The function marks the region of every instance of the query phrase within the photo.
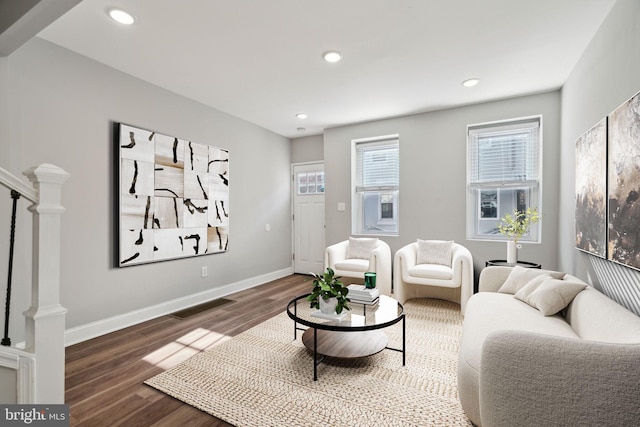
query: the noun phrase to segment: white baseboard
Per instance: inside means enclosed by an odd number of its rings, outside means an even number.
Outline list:
[[[294,273],[293,268],[289,267],[284,269],[208,290],[137,310],[65,330],[65,346],[69,346],[152,319],[210,301],[216,299],[275,280],[285,277]]]

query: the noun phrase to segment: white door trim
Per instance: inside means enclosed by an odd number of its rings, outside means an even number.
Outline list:
[[[297,186],[295,180],[295,168],[301,166],[306,166],[321,165],[324,169],[324,161],[310,161],[306,162],[301,162],[291,163],[290,171],[291,183],[291,204],[290,208],[291,230],[291,267],[295,273],[295,262],[294,258],[295,248],[295,240],[296,238],[294,217]]]

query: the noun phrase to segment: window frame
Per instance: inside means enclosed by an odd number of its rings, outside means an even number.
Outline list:
[[[542,213],[543,165],[543,115],[536,115],[519,118],[467,125],[466,133],[467,147],[467,177],[466,236],[468,240],[483,241],[508,241],[507,237],[497,232],[497,226],[504,215],[522,207],[533,207]],[[525,163],[532,159],[534,155],[536,164],[531,167],[527,163],[522,167],[526,170],[524,178],[519,179],[500,179],[484,182],[480,178],[481,173],[480,158],[477,152],[480,143],[478,135],[495,135],[501,133],[505,135],[522,133],[524,129],[536,129],[536,147],[522,147]],[[482,192],[496,191],[497,218],[482,218]],[[521,238],[518,242],[535,243],[541,243],[542,225],[539,223],[532,226],[529,233]],[[489,221],[495,222],[495,227],[489,229]],[[523,206],[521,199],[524,195],[526,199]],[[478,179],[474,179],[473,172],[477,174]]]
[[[399,161],[400,151],[399,134],[395,134],[369,138],[355,139],[351,141],[351,195],[352,199],[351,226],[353,235],[372,236],[398,236],[400,224],[399,217],[400,159]],[[398,183],[391,185],[380,185],[365,187],[358,182],[358,148],[363,145],[378,146],[395,145],[398,157],[397,164],[397,177]],[[366,196],[373,196],[377,197],[376,212],[369,211],[369,215],[374,215],[377,220],[376,225],[387,228],[391,227],[395,228],[393,229],[386,231],[383,229],[369,230],[364,230],[365,220],[365,200]],[[382,196],[391,195],[393,199],[393,219],[382,218]]]

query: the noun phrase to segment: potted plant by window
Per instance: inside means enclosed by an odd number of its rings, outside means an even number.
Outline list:
[[[537,223],[541,220],[541,216],[537,209],[538,208],[528,208],[524,211],[516,210],[511,214],[507,214],[501,218],[501,222],[498,227],[499,232],[508,238],[507,245],[507,263],[512,264],[517,264],[517,243],[520,238],[529,232],[531,226]]]
[[[312,292],[307,298],[310,303],[311,308],[319,309],[324,314],[341,314],[344,309],[350,310],[348,305],[349,299],[347,298],[348,288],[339,280],[341,276],[335,276],[335,272],[331,268],[327,268],[323,275],[311,273],[314,278]]]

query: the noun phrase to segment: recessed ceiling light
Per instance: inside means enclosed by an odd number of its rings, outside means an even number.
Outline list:
[[[336,51],[328,51],[323,54],[323,57],[326,62],[334,63],[339,61],[342,59],[342,55],[340,52]]]
[[[309,116],[305,113],[300,112],[302,113],[297,113],[296,116],[298,119],[305,119]]]
[[[478,84],[480,80],[477,78],[471,78],[462,82],[462,85],[465,87],[472,87]]]
[[[111,18],[117,22],[124,25],[131,25],[135,22],[135,18],[130,14],[120,9],[111,9],[107,12]]]

